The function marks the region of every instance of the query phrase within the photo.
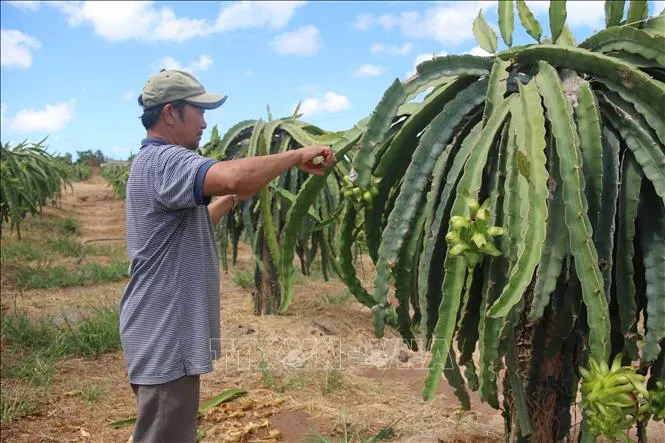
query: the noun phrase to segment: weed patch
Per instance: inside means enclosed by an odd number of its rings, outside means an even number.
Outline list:
[[[79,235],[81,230],[79,221],[71,217],[65,217],[58,219],[55,223],[55,229],[60,233],[64,235]]]
[[[118,311],[114,308],[98,308],[90,315],[83,318],[76,324],[72,325],[69,321],[65,320],[65,330],[60,337],[58,341],[59,355],[73,355],[92,358],[108,352],[113,352],[120,349],[120,342],[118,316]]]
[[[320,293],[316,296],[321,299],[325,303],[332,305],[344,305],[349,300],[351,295],[348,289],[342,292],[341,294],[337,295],[333,295],[326,293]]]
[[[1,337],[2,343],[10,345],[13,349],[32,350],[39,350],[46,349],[51,346],[56,341],[57,331],[55,324],[52,319],[48,317],[35,319],[30,319],[25,311],[18,311],[13,313],[3,313],[1,317]]]
[[[46,240],[46,246],[51,253],[57,256],[57,255],[65,257],[77,257],[81,254],[82,248],[82,244],[73,237],[69,236]]]
[[[20,417],[33,411],[36,405],[28,399],[28,397],[25,392],[21,392],[17,389],[7,389],[3,388],[0,392],[0,419],[3,424],[7,424]]]
[[[95,284],[107,282],[116,282],[128,277],[128,266],[126,261],[114,261],[107,265],[96,263],[84,263],[79,270],[73,270],[69,267],[60,265],[55,266],[40,264],[36,266],[24,266],[16,270],[14,277],[14,285],[24,290],[56,288],[70,286]]]
[[[259,363],[258,368],[261,373],[263,382],[266,388],[279,393],[283,393],[291,389],[304,387],[308,384],[309,377],[307,373],[300,371],[293,374],[285,375],[279,374],[268,365],[265,360],[262,359]]]
[[[118,312],[116,307],[100,307],[73,323],[67,320],[57,322],[52,317],[29,318],[26,312],[3,313],[1,318],[2,328],[2,348],[1,375],[3,380],[16,380],[23,390],[19,390],[13,386],[9,387],[3,381],[2,390],[2,424],[7,423],[32,411],[48,391],[54,370],[59,361],[70,356],[94,358],[104,353],[119,350],[121,346],[118,329]],[[85,385],[79,388],[78,396],[85,402],[92,402],[99,398],[102,392],[100,387],[95,385]],[[36,397],[28,395],[26,388],[39,389],[43,393]]]
[[[324,378],[321,389],[323,395],[328,395],[341,388],[342,384],[342,375],[340,371],[336,369],[332,369],[334,370],[327,371]]]
[[[3,238],[0,250],[0,259],[3,270],[3,280],[9,286],[23,290],[56,288],[69,286],[93,284],[118,281],[127,278],[128,261],[124,249],[115,245],[83,245],[77,237],[80,232],[79,222],[71,217],[58,218],[36,216],[28,219],[22,229],[23,233],[21,241],[11,235]],[[76,267],[72,258],[83,257],[84,252],[87,256],[108,257],[103,262],[87,260]]]
[[[386,426],[377,433],[371,433],[363,426],[354,425],[350,424],[346,418],[344,418],[341,431],[341,435],[337,437],[328,437],[318,432],[306,438],[303,442],[312,443],[375,443],[393,440],[396,436],[394,426],[401,418]]]
[[[46,386],[50,384],[57,359],[55,355],[47,350],[39,349],[31,352],[9,351],[5,351],[2,364],[2,377],[6,379],[13,379],[20,380],[30,385],[41,387]]]
[[[78,386],[77,393],[78,398],[83,401],[88,403],[92,403],[98,400],[101,396],[102,392],[102,388],[96,384],[88,383],[83,383]]]
[[[252,288],[254,285],[254,277],[252,272],[244,271],[237,271],[233,277],[233,281],[236,285],[246,289]]]
[[[15,353],[25,353],[24,358],[20,359],[20,366],[6,368],[3,363],[3,377],[6,369],[19,378],[28,379],[26,371],[20,368],[29,365],[31,359],[34,366],[44,366],[66,356],[78,356],[90,358],[96,357],[104,353],[118,351],[120,347],[118,312],[116,306],[111,307],[99,307],[73,324],[65,318],[59,327],[52,318],[29,319],[25,312],[18,312],[2,315],[2,344]]]

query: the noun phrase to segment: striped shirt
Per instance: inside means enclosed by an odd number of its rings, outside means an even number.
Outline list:
[[[207,208],[210,198],[203,197],[203,179],[206,172],[215,162],[181,146],[170,144],[160,138],[153,137],[144,139],[140,149],[132,162],[126,189],[126,227],[130,278],[120,303],[120,335],[130,384],[158,384],[165,383],[186,375],[202,374],[212,371],[212,361],[220,355],[220,290],[219,261],[212,223]]]

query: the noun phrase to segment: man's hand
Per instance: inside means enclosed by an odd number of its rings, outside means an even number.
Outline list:
[[[204,178],[203,190],[205,196],[235,194],[243,196],[242,199],[247,199],[257,193],[272,180],[295,166],[301,171],[319,176],[325,175],[323,169],[334,165],[337,161],[330,146],[322,145],[310,145],[302,148],[265,156],[249,157],[238,159],[218,162],[209,169]],[[319,162],[317,157],[323,159]]]
[[[298,149],[297,151],[300,155],[300,160],[297,166],[300,170],[314,175],[323,176],[324,172],[320,169],[334,165],[337,161],[330,146],[322,145],[311,145]],[[314,162],[313,160],[318,157],[323,157],[323,162]]]

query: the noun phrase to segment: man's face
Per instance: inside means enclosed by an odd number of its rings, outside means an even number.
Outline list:
[[[187,104],[184,109],[182,120],[177,110],[169,106],[170,109],[164,109],[169,114],[167,120],[170,124],[173,135],[178,144],[192,150],[196,150],[199,146],[202,134],[207,126],[204,117],[204,109]]]

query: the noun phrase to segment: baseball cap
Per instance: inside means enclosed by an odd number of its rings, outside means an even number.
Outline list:
[[[205,88],[194,76],[187,72],[173,69],[161,69],[159,73],[153,75],[148,78],[144,85],[141,96],[144,109],[171,102],[181,100],[204,109],[215,109],[222,105],[225,101],[227,96],[223,94],[218,94],[206,92]]]

